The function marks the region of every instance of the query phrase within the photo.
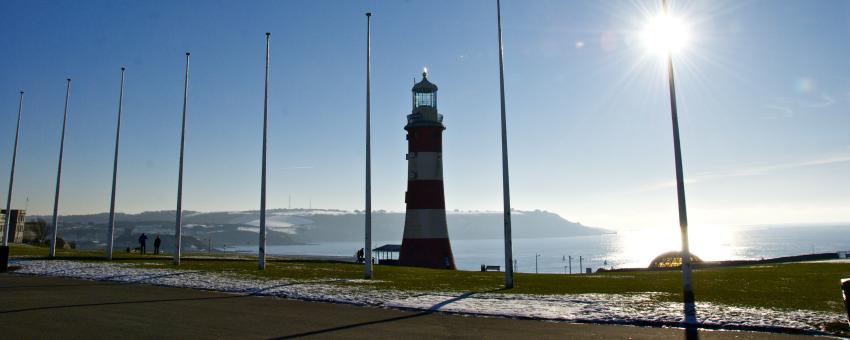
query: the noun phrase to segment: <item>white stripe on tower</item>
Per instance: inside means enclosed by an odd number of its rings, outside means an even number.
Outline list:
[[[412,152],[408,154],[409,172],[408,180],[435,180],[442,181],[442,152]]]
[[[420,239],[447,238],[448,236],[445,209],[412,209],[407,211],[405,219],[405,227],[403,239]]]

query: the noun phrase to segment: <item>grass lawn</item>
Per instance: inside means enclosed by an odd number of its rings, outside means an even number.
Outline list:
[[[840,284],[840,278],[850,278],[850,263],[827,263],[803,262],[752,266],[700,269],[694,271],[694,290],[698,301],[748,307],[764,307],[782,309],[800,309],[844,313]],[[612,293],[621,294],[648,292],[659,292],[657,299],[668,301],[681,301],[681,273],[677,271],[636,271],[577,275],[516,273],[515,278],[516,287],[508,290],[501,289],[504,273],[436,270],[418,268],[376,265],[374,269],[375,287],[408,290],[542,294]],[[359,279],[363,274],[362,265],[336,262],[275,259],[270,258],[265,271],[258,271],[256,259],[246,255],[188,254],[182,261],[181,269],[216,271],[245,276],[273,279],[281,278],[298,280]],[[140,266],[160,268],[173,265],[168,255],[155,256],[120,253],[116,252],[113,258],[118,262],[128,262]],[[58,258],[90,261],[103,261],[103,252],[61,250],[57,254]],[[47,248],[25,245],[12,245],[11,256],[47,256]]]

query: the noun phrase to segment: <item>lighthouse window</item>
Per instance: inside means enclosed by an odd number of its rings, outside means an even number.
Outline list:
[[[430,93],[415,93],[414,100],[414,106],[419,107],[426,106],[436,108],[436,92]]]

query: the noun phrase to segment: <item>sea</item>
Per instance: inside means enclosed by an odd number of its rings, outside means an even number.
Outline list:
[[[647,267],[654,257],[662,253],[680,249],[681,235],[678,228],[662,229],[661,228],[620,230],[615,233],[589,236],[514,239],[512,248],[516,272],[541,273],[575,273],[602,268],[630,268]],[[850,224],[830,225],[814,225],[728,226],[704,227],[692,227],[689,231],[690,248],[693,254],[705,261],[734,260],[754,260],[815,253],[850,251]],[[504,266],[505,253],[503,239],[461,239],[450,241],[457,268],[461,270],[479,270],[482,264]],[[363,247],[362,241],[347,242],[331,242],[301,245],[267,246],[267,254],[274,255],[325,256],[354,257],[357,250]],[[231,251],[257,253],[257,246],[238,246],[225,249]],[[373,241],[373,248],[386,244],[400,244],[400,240]]]

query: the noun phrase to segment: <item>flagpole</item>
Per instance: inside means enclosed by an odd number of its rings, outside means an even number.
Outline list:
[[[17,117],[16,130],[12,158],[8,194],[7,192],[6,213],[6,218],[4,219],[3,230],[3,234],[2,247],[8,247],[9,231],[9,227],[11,215],[11,206],[15,169],[18,145],[20,124],[21,120],[24,91],[21,89],[19,97],[19,107]],[[7,256],[6,260],[8,260]]]
[[[115,220],[115,209],[116,199],[117,179],[119,148],[121,122],[123,103],[125,72],[126,68],[122,66],[121,69],[121,77],[119,97],[119,102],[116,131],[116,138],[114,154],[113,172],[111,196],[108,229],[108,236],[106,254],[107,260],[111,260],[113,256]]]
[[[51,258],[55,257],[56,251],[56,246],[58,231],[58,215],[61,180],[63,160],[65,134],[67,123],[70,90],[71,84],[71,79],[69,78],[66,85],[66,92],[64,109],[63,122],[61,133],[58,165],[56,185],[54,199],[54,205],[52,221],[52,229],[49,252],[49,257]]]
[[[366,13],[367,21],[367,49],[366,82],[366,163],[365,196],[365,235],[364,262],[365,278],[370,280],[373,276],[373,268],[371,259],[372,255],[371,246],[372,241],[371,214],[371,118],[371,30],[371,13]]]
[[[505,99],[503,58],[504,50],[502,38],[500,0],[497,0],[497,18],[498,32],[499,54],[500,88],[501,120],[502,161],[503,193],[504,234],[505,254],[505,288],[514,288],[512,253],[511,218],[511,211],[509,181],[508,157],[507,140]]]
[[[260,218],[259,252],[258,256],[259,260],[259,269],[264,270],[266,266],[266,208],[267,154],[267,136],[268,114],[268,85],[269,75],[270,43],[270,33],[266,32],[266,39],[265,74],[264,103],[263,122],[262,156],[261,183]]]
[[[675,87],[673,65],[673,55],[672,50],[667,50],[667,63],[672,125],[674,142],[674,150],[675,166],[677,185],[677,196],[682,248],[681,252],[682,262],[683,291],[684,305],[685,323],[689,325],[696,324],[695,298],[692,285],[692,261],[689,246],[688,228],[682,160],[678,119],[677,101]],[[666,0],[662,0],[663,13],[666,17],[668,13],[668,5]],[[690,332],[695,331],[689,329],[689,336],[693,336]]]
[[[184,151],[188,96],[189,65],[190,61],[190,53],[186,52],[185,72],[184,81],[184,91],[180,145],[179,166],[177,196],[176,218],[175,229],[175,252],[173,261],[175,265],[180,265],[182,250],[182,223],[183,215],[182,204],[183,182],[184,156]]]

